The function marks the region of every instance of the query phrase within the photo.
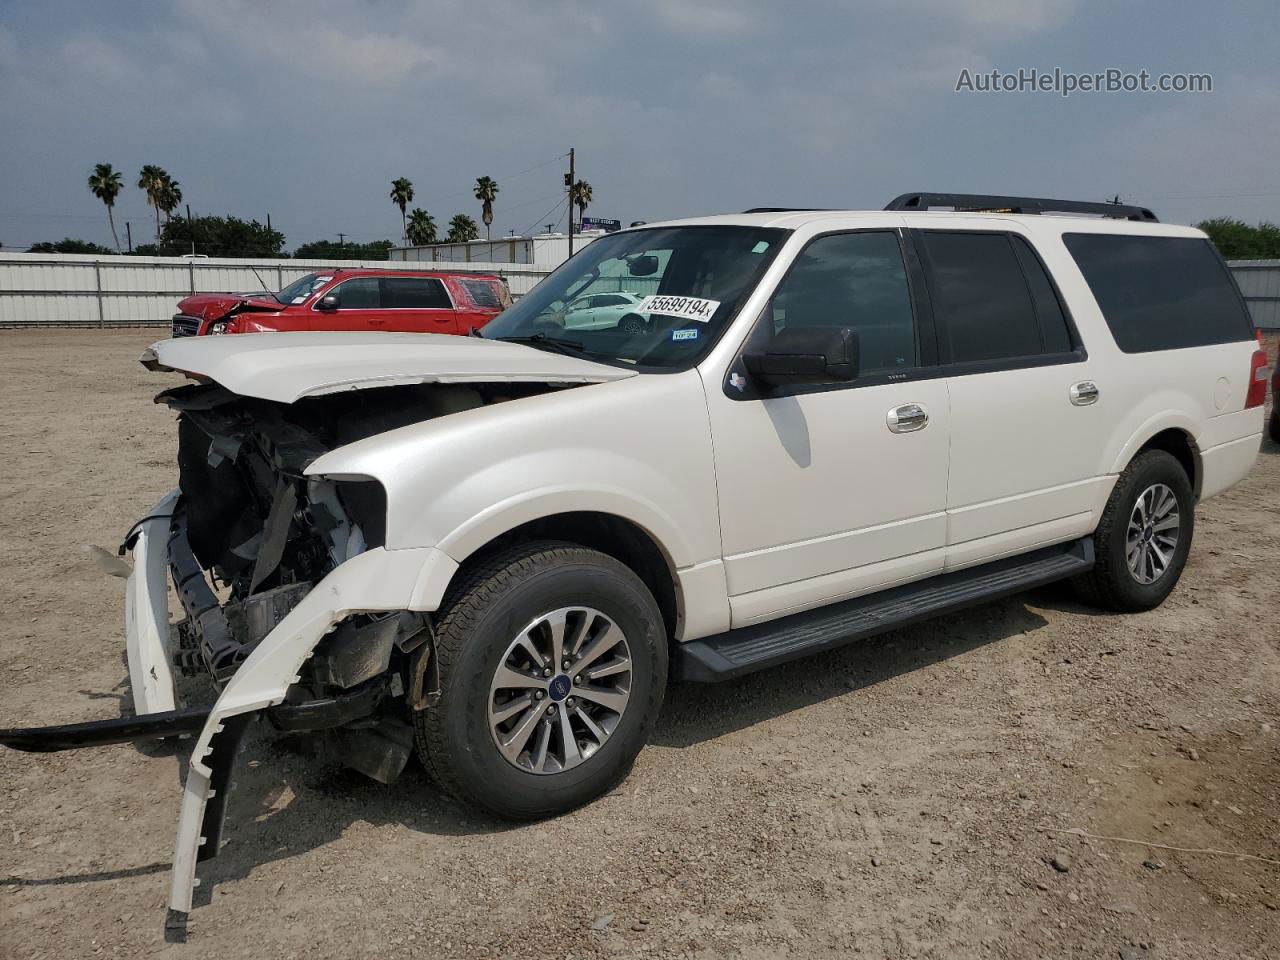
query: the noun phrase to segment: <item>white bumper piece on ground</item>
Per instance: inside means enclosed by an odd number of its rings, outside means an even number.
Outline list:
[[[125,606],[125,622],[128,665],[135,712],[140,715],[174,710],[176,705],[172,653],[169,640],[167,543],[172,515],[180,493],[175,489],[158,502],[136,526],[137,538],[133,546],[134,568],[127,580]]]
[[[224,687],[192,751],[178,828],[166,927],[168,939],[184,939],[186,915],[191,909],[197,861],[216,855],[232,765],[245,726],[257,712],[282,702],[289,687],[299,679],[299,669],[323,636],[353,613],[404,610],[429,611],[437,609],[445,587],[458,566],[454,560],[433,547],[389,551],[376,547],[332,569],[257,646]],[[167,585],[169,516],[178,501],[176,491],[161,501],[142,523],[134,546],[135,570],[129,578],[126,611],[129,665],[138,714],[174,709],[174,690],[168,639]]]

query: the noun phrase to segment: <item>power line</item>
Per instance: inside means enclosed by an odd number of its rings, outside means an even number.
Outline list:
[[[531,235],[533,228],[546,222],[546,217],[557,211],[561,205],[567,203],[568,196],[562,196],[557,200],[556,204],[542,215],[535,219],[531,225],[521,234],[525,236]]]

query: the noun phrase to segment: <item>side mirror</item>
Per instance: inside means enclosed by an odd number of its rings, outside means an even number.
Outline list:
[[[659,262],[657,256],[650,254],[631,257],[627,262],[629,274],[633,277],[650,277],[659,270]]]
[[[330,311],[338,309],[339,305],[339,298],[337,294],[329,294],[321,298],[317,306],[319,310]]]
[[[745,366],[754,379],[767,386],[850,382],[858,376],[859,346],[857,334],[848,328],[800,327],[781,330],[762,350],[745,354],[743,358]]]

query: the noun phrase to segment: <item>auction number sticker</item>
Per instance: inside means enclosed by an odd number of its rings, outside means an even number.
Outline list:
[[[709,322],[720,305],[720,301],[699,298],[661,295],[650,295],[635,307],[636,312],[676,317],[703,323]]]

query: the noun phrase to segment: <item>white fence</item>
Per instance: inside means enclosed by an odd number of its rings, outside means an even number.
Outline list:
[[[1265,330],[1280,330],[1280,260],[1260,260],[1256,261],[1228,261],[1250,311],[1254,325]]]
[[[267,260],[28,254],[4,254],[0,256],[0,327],[166,325],[179,300],[194,293],[207,292],[278,290],[304,274],[323,269],[364,267],[486,273],[504,276],[515,298],[526,294],[554,267],[545,265],[478,262]],[[1271,330],[1280,329],[1280,260],[1229,262],[1242,291],[1256,326]],[[636,284],[636,292],[652,292]]]
[[[285,259],[276,260],[27,254],[4,254],[0,256],[0,327],[167,325],[179,300],[194,293],[278,290],[299,277],[318,270],[340,268],[438,269],[454,272],[489,273],[505,277],[514,297],[520,297],[553,268],[523,264],[334,261]]]

